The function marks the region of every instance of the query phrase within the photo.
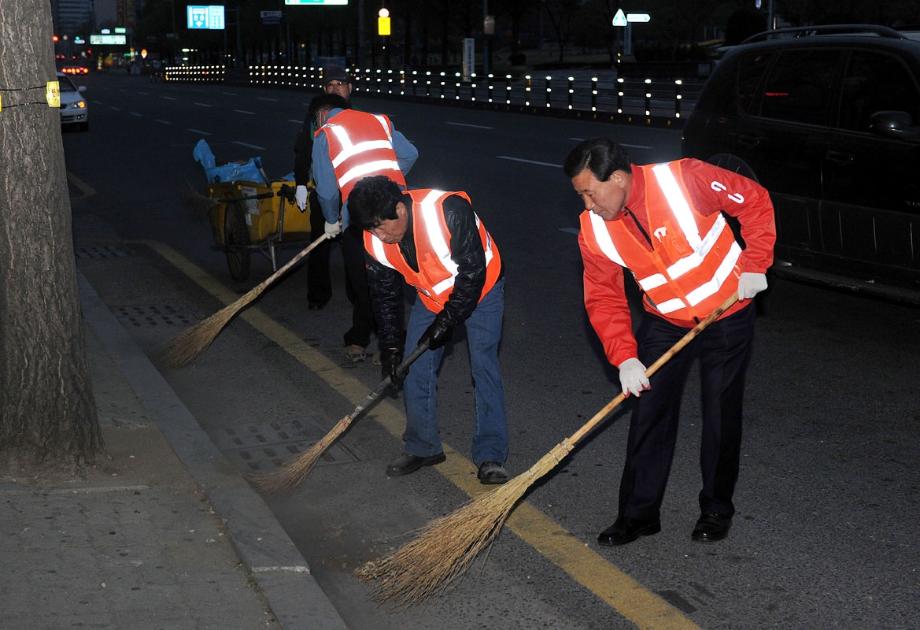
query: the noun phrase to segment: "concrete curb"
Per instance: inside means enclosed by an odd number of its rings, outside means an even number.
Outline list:
[[[114,363],[120,370],[142,404],[224,522],[237,553],[264,594],[269,605],[282,627],[292,629],[310,627],[345,629],[347,625],[310,573],[308,565],[261,497],[243,480],[238,471],[220,452],[167,382],[114,316],[84,276],[78,272],[77,276],[84,319],[99,338]]]

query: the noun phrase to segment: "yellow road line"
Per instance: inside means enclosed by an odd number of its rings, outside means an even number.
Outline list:
[[[641,628],[682,629],[698,627],[694,622],[587,546],[575,536],[525,500],[515,508],[507,521],[508,527],[521,539],[620,614]],[[348,400],[363,400],[367,393],[367,386],[320,352],[256,307],[250,307],[239,316],[309,369]],[[153,241],[143,241],[202,288],[224,304],[230,304],[239,297],[199,267],[167,245]],[[475,496],[487,490],[476,480],[476,468],[473,463],[449,445],[444,444],[447,461],[433,468],[470,497]],[[388,400],[383,400],[370,416],[399,440],[404,426],[404,412]]]

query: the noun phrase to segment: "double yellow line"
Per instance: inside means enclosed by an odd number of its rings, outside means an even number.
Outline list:
[[[552,519],[525,501],[516,507],[505,523],[521,539],[624,617],[641,628],[682,629],[698,627],[692,620],[612,564]],[[239,316],[302,364],[348,400],[362,400],[367,394],[367,387],[327,357],[256,307],[250,307]],[[224,304],[231,304],[238,296],[196,265],[167,245],[153,241],[143,241],[208,293]],[[477,479],[475,464],[445,443],[446,461],[434,469],[470,497],[485,491]],[[396,438],[401,440],[404,424],[403,411],[386,400],[378,405],[372,417]]]

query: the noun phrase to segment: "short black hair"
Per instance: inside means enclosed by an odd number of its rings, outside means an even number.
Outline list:
[[[378,175],[360,179],[348,196],[347,204],[351,223],[363,230],[370,230],[378,226],[382,221],[396,219],[396,207],[399,202],[403,201],[404,193],[398,185],[386,176]]]
[[[563,167],[566,174],[569,178],[574,178],[587,167],[599,181],[607,181],[614,171],[621,170],[631,174],[630,161],[626,150],[618,143],[607,138],[600,137],[586,140],[578,144],[568,155]]]
[[[336,94],[327,94],[323,93],[312,98],[308,108],[308,115],[311,121],[314,119],[318,111],[338,108],[343,109],[347,109],[350,107],[348,102],[340,96]]]

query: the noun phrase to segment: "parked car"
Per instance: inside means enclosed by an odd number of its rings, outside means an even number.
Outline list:
[[[89,129],[88,114],[88,105],[83,95],[86,90],[85,86],[75,86],[69,77],[58,71],[57,78],[60,88],[60,107],[61,125],[66,126],[77,126],[82,132]]]
[[[903,284],[920,291],[920,42],[892,29],[873,25],[847,25],[781,29],[753,36],[726,54],[704,87],[683,131],[683,154],[714,162],[752,175],[770,190],[776,210],[778,263],[882,283]]]

